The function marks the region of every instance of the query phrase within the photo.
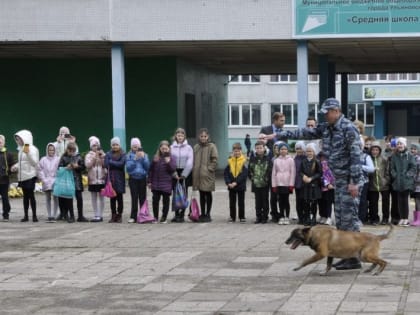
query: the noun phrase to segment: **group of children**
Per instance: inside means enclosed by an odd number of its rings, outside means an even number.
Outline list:
[[[267,147],[262,139],[255,143],[255,149],[250,155],[248,164],[246,158],[242,153],[240,143],[234,143],[232,153],[224,172],[224,179],[229,191],[230,222],[236,222],[236,200],[238,205],[239,222],[245,222],[244,200],[247,178],[251,180],[252,191],[255,197],[256,224],[268,222],[269,209],[271,205],[271,220],[281,225],[290,225],[290,207],[289,196],[296,190],[296,207],[299,224],[312,225],[317,224],[317,208],[320,208],[321,224],[331,224],[331,214],[334,195],[334,178],[322,151],[319,155],[316,143],[310,143],[305,146],[304,142],[298,141],[295,145],[296,154],[294,158],[289,154],[289,147],[287,143],[279,141],[274,144],[272,153]]]
[[[197,144],[192,148],[187,141],[185,130],[179,127],[175,132],[172,145],[167,140],[161,141],[156,152],[151,160],[143,150],[139,138],[132,138],[130,142],[130,152],[124,153],[118,136],[111,139],[111,149],[105,153],[101,147],[100,141],[95,135],[89,138],[90,151],[83,157],[79,153],[75,138],[67,127],[62,127],[55,142],[48,143],[45,156],[40,159],[38,149],[33,144],[32,133],[26,129],[15,133],[15,140],[18,146],[18,156],[16,162],[11,153],[6,150],[4,136],[0,135],[0,185],[0,189],[3,205],[3,221],[9,221],[10,204],[8,198],[9,178],[12,172],[16,172],[19,186],[23,189],[23,200],[24,216],[20,222],[29,222],[28,208],[32,208],[32,222],[38,221],[34,188],[38,178],[42,183],[42,188],[45,195],[48,221],[65,220],[70,223],[76,222],[73,206],[73,196],[55,196],[54,188],[59,181],[60,168],[72,173],[74,181],[74,193],[77,204],[77,222],[103,222],[104,200],[103,191],[107,183],[110,183],[114,192],[110,199],[111,217],[109,223],[122,223],[123,203],[123,195],[126,189],[126,171],[131,195],[131,211],[128,223],[136,223],[139,209],[146,201],[147,186],[152,192],[153,214],[156,222],[166,223],[170,205],[170,198],[176,183],[182,183],[187,195],[188,187],[193,185],[193,189],[199,191],[201,211],[200,222],[211,222],[212,193],[215,189],[215,175],[218,157],[217,147],[210,141],[209,132],[204,128],[199,131]],[[87,172],[88,190],[91,194],[94,217],[89,220],[83,216],[83,189],[82,176]],[[173,222],[183,222],[185,209],[175,208]],[[159,207],[162,199],[162,213],[159,221]]]
[[[318,144],[310,142],[306,145],[302,140],[295,143],[295,157],[289,156],[289,147],[287,143],[279,141],[274,144],[272,153],[267,147],[263,140],[258,140],[255,144],[255,149],[250,155],[248,163],[242,153],[240,143],[234,143],[232,153],[224,172],[224,177],[229,193],[230,222],[236,222],[236,202],[238,206],[238,213],[240,222],[245,222],[245,207],[244,202],[247,178],[251,180],[252,191],[255,197],[256,224],[261,223],[267,223],[270,206],[272,221],[282,225],[290,224],[290,207],[289,196],[295,189],[296,197],[296,210],[299,224],[312,226],[318,223],[329,225],[333,224],[331,218],[335,184],[333,173],[323,152],[318,152]],[[359,214],[360,221],[365,224],[389,224],[390,208],[391,203],[391,217],[392,223],[402,226],[408,226],[409,204],[409,196],[415,198],[415,209],[411,225],[420,226],[420,145],[413,143],[408,151],[406,138],[386,139],[386,148],[383,153],[380,143],[370,136],[363,141],[364,149],[360,159],[365,175],[365,183],[361,188]],[[378,208],[380,194],[382,201],[382,220],[379,219]],[[319,219],[317,222],[317,209],[319,209]]]

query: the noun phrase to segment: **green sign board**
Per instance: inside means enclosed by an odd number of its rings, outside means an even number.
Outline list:
[[[388,100],[420,100],[420,86],[414,84],[396,85],[382,85],[362,85],[363,96],[363,100],[367,101]]]
[[[380,36],[380,37],[407,36],[420,36],[420,0],[294,0],[294,37],[299,38],[324,38],[347,37]]]

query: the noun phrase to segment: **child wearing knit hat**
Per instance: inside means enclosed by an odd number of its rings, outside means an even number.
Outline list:
[[[111,150],[106,153],[105,158],[104,165],[108,170],[108,180],[111,182],[112,186],[116,193],[115,197],[110,198],[111,218],[108,222],[111,223],[122,223],[123,203],[123,195],[125,192],[126,183],[125,182],[125,174],[126,154],[122,149],[120,145],[120,137],[113,137],[111,140]]]
[[[392,186],[397,196],[398,207],[400,218],[398,225],[403,226],[409,226],[408,216],[409,214],[409,192],[414,190],[414,179],[416,172],[416,162],[414,156],[407,151],[407,139],[400,136],[397,140],[397,149],[391,160],[391,172]]]
[[[146,202],[147,182],[147,176],[150,166],[150,162],[147,154],[143,150],[141,146],[141,142],[139,138],[133,137],[130,142],[131,148],[127,155],[126,165],[126,169],[129,176],[128,180],[130,189],[131,199],[131,213],[129,218],[128,223],[135,223],[137,220],[139,205],[142,206]]]
[[[85,165],[87,169],[88,173],[88,191],[90,192],[91,196],[92,207],[94,212],[94,216],[89,222],[103,222],[104,196],[101,195],[100,192],[105,186],[106,176],[106,169],[104,165],[105,153],[100,147],[100,140],[96,136],[92,136],[88,139],[90,147],[90,151],[86,154],[85,159]]]

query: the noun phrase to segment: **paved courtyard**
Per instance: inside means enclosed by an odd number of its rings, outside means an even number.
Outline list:
[[[303,246],[292,252],[284,242],[295,225],[254,224],[253,197],[248,190],[246,204],[247,224],[228,224],[228,195],[221,180],[218,179],[214,202],[212,223],[156,224],[141,225],[127,223],[129,208],[129,193],[125,197],[124,223],[120,224],[96,223],[63,223],[47,224],[43,195],[37,194],[40,223],[19,223],[22,213],[22,199],[12,199],[11,222],[0,223],[0,314],[224,314],[418,314],[420,310],[420,265],[419,252],[420,228],[395,228],[392,238],[382,242],[381,256],[390,263],[381,275],[375,276],[358,271],[332,271],[325,277],[318,275],[325,267],[325,261],[304,268],[297,272],[292,269],[313,251]],[[90,195],[84,193],[85,215],[91,218]],[[366,226],[363,231],[383,234],[388,228]],[[106,220],[110,216],[108,201],[106,207]]]

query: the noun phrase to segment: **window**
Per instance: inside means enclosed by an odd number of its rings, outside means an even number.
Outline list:
[[[393,81],[418,81],[418,73],[381,73],[379,74],[349,74],[348,77],[349,81],[388,81],[386,80]]]
[[[362,121],[366,126],[373,125],[374,123],[374,107],[372,103],[357,103],[355,104],[349,104],[348,107],[347,118],[348,116],[351,121],[357,120]]]
[[[308,105],[308,117],[315,117],[313,118],[317,119],[320,108],[319,104],[315,104],[313,103]]]
[[[295,74],[281,74],[279,75],[270,75],[270,82],[296,82],[297,80],[297,75]]]
[[[230,75],[229,78],[229,83],[260,83],[260,75],[253,75],[247,74],[249,75]]]
[[[319,75],[314,74],[310,74],[308,77],[308,81],[311,82],[319,82]]]
[[[229,126],[261,126],[261,110],[260,105],[256,104],[229,104]]]
[[[271,114],[270,118],[272,116],[274,112],[282,112],[285,116],[286,120],[285,125],[292,126],[297,126],[297,121],[298,117],[297,112],[297,104],[272,104],[271,107]]]

